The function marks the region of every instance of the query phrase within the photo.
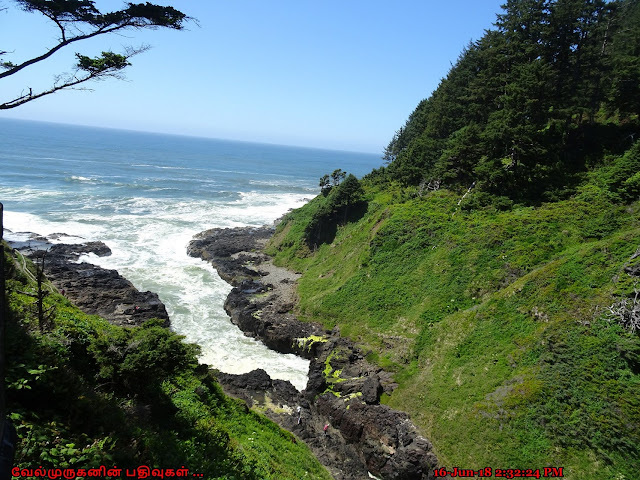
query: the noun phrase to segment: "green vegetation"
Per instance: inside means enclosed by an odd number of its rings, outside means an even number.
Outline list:
[[[325,343],[329,340],[326,337],[322,336],[310,335],[312,336],[296,338],[297,346],[305,350],[310,351],[315,343]]]
[[[368,188],[369,210],[361,220],[341,226],[333,242],[311,253],[297,236],[319,203],[314,201],[285,218],[269,249],[279,262],[304,272],[299,282],[300,303],[298,313],[301,318],[321,322],[328,328],[338,325],[342,333],[364,344],[370,359],[395,372],[400,388],[388,400],[391,406],[408,411],[435,445],[442,461],[448,465],[499,465],[515,467],[554,465],[566,466],[573,479],[613,478],[620,473],[631,479],[639,465],[640,425],[639,366],[640,338],[603,318],[607,306],[633,291],[633,281],[622,270],[640,244],[640,203],[618,204],[611,193],[589,182],[573,198],[536,207],[465,209],[457,205],[460,196],[444,189],[418,197],[416,188]],[[329,362],[326,373],[328,379],[334,373]],[[594,175],[595,184],[603,177]]]
[[[468,46],[435,92],[419,104],[385,150],[386,165],[359,180],[339,170],[320,178],[321,195],[284,218],[267,248],[279,264],[300,271],[298,316],[302,319],[320,322],[361,343],[370,360],[394,372],[399,388],[382,401],[407,412],[433,444],[443,466],[478,469],[563,467],[565,478],[580,480],[631,480],[640,472],[640,338],[633,322],[621,321],[611,310],[638,306],[640,241],[640,3],[634,0],[507,0],[495,28]],[[29,281],[16,270],[8,286],[12,318],[9,328],[9,406],[22,438],[17,462],[26,465],[182,465],[211,478],[323,478],[326,474],[290,435],[223,395],[213,377],[195,361],[196,349],[151,321],[139,329],[123,330],[81,313],[56,294],[44,298],[56,315],[48,329],[39,333],[29,297],[21,293]],[[341,379],[341,351],[326,359],[324,374],[330,392]],[[307,349],[323,338],[298,339]]]
[[[46,330],[41,333],[33,298],[25,294],[34,289],[35,267],[29,262],[30,276],[20,269],[21,262],[15,262],[7,250],[5,255],[8,278],[7,289],[10,315],[7,327],[7,410],[17,429],[20,440],[17,447],[15,467],[24,468],[97,468],[102,465],[124,469],[146,465],[152,468],[188,468],[191,473],[203,473],[205,478],[244,479],[270,479],[331,478],[305,445],[261,415],[248,410],[244,403],[226,397],[208,369],[197,362],[198,346],[184,343],[181,337],[162,327],[159,321],[152,320],[137,328],[116,327],[100,317],[85,315],[58,293],[47,295],[43,302],[55,312]]]
[[[640,261],[640,119],[640,3],[626,0],[609,2],[509,0],[494,30],[469,46],[432,96],[420,103],[385,151],[388,164],[360,180],[362,210],[348,220],[325,216],[328,196],[320,196],[283,218],[268,248],[278,263],[300,271],[298,316],[303,319],[320,322],[361,343],[370,360],[394,372],[399,388],[383,401],[409,414],[432,443],[445,466],[521,468],[563,467],[567,479],[632,479],[640,468],[640,336],[609,309],[636,306],[639,277],[630,274]],[[334,371],[329,362],[325,374],[330,379]],[[319,241],[308,243],[310,230]]]
[[[421,102],[387,147],[385,157],[389,165],[371,174],[379,181],[399,181],[406,185],[418,185],[438,181],[450,188],[467,188],[475,182],[476,189],[493,195],[483,200],[509,205],[505,200],[533,204],[567,198],[584,179],[584,174],[607,154],[619,154],[631,146],[638,130],[640,83],[640,6],[636,0],[603,1],[563,0],[509,0],[498,18],[496,28],[468,46],[432,96]]]
[[[335,236],[337,226],[361,217],[367,205],[363,200],[363,191],[359,180],[352,174],[347,175],[340,170],[335,170],[332,174],[333,184],[322,186],[328,176],[327,174],[319,180],[322,187],[322,195],[316,199],[318,206],[313,212],[311,220],[305,227],[304,240],[308,248],[314,249],[322,243],[330,243]]]

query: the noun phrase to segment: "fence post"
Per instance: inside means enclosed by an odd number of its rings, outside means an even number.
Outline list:
[[[0,201],[0,441],[3,437],[5,421],[5,343],[6,321],[7,316],[6,291],[5,274],[4,255],[3,230],[3,205]]]

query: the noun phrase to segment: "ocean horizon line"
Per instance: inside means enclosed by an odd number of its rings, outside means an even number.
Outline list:
[[[166,132],[167,131],[140,130],[128,128],[122,128],[107,126],[90,125],[78,123],[59,122],[0,116],[0,121],[31,123],[52,125],[56,126],[82,128],[92,130],[105,130],[123,133],[144,134],[195,139],[222,142],[245,144],[249,144],[259,146],[268,146],[280,148],[289,148],[307,150],[354,154],[371,155],[379,155],[382,162],[382,154],[378,152],[312,146],[289,144],[274,142],[251,140],[229,138],[225,138],[214,136],[206,136],[193,134]]]

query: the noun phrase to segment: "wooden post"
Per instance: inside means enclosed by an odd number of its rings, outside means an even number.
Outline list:
[[[6,291],[4,260],[3,225],[3,204],[0,202],[0,440],[3,438],[5,418],[5,343],[6,321],[7,316]]]

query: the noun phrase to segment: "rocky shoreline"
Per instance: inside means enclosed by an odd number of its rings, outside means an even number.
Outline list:
[[[99,257],[111,255],[111,250],[102,242],[89,242],[78,244],[51,244],[47,238],[32,234],[33,240],[28,242],[7,242],[15,249],[35,262],[41,262],[44,255],[44,273],[57,290],[62,293],[73,303],[86,313],[98,315],[119,326],[137,326],[152,318],[164,320],[164,326],[169,327],[170,323],[167,311],[157,294],[149,291],[141,292],[115,270],[106,269],[83,261],[79,263],[80,255],[92,253]]]
[[[296,282],[300,275],[274,265],[262,249],[273,233],[272,227],[256,228],[214,229],[198,234],[188,246],[188,254],[211,262],[222,278],[234,287],[227,298],[224,307],[231,319],[245,334],[259,339],[272,349],[281,353],[294,353],[310,360],[309,377],[306,389],[300,392],[288,381],[273,379],[263,370],[237,375],[214,372],[227,394],[244,400],[249,407],[264,414],[307,444],[319,460],[337,480],[359,480],[369,478],[404,480],[432,480],[437,461],[430,443],[419,434],[407,415],[379,403],[381,393],[391,393],[396,386],[388,373],[368,363],[356,345],[341,336],[338,330],[326,331],[321,325],[300,322],[293,313],[296,302]],[[111,255],[110,249],[103,242],[88,242],[80,244],[51,244],[48,239],[34,235],[32,241],[11,245],[36,262],[45,253],[44,273],[55,287],[86,313],[99,315],[118,325],[136,326],[151,318],[161,318],[169,327],[169,318],[164,305],[155,293],[139,291],[116,271],[79,261],[81,255],[93,253],[98,256]]]
[[[296,305],[295,283],[299,275],[274,265],[262,249],[274,231],[271,227],[214,229],[199,233],[189,245],[187,254],[211,262],[222,278],[233,286],[224,306],[231,319],[245,334],[259,339],[272,349],[282,353],[294,353],[310,360],[309,379],[306,389],[299,393],[289,382],[271,379],[263,369],[240,375],[217,373],[217,377],[227,393],[244,400],[249,406],[263,413],[307,443],[318,458],[337,480],[376,478],[402,480],[424,480],[434,478],[433,471],[437,464],[430,442],[421,436],[406,414],[399,412],[379,403],[381,393],[391,393],[395,386],[391,375],[366,361],[360,350],[349,340],[341,337],[338,330],[326,331],[321,325],[301,322],[292,313]]]

